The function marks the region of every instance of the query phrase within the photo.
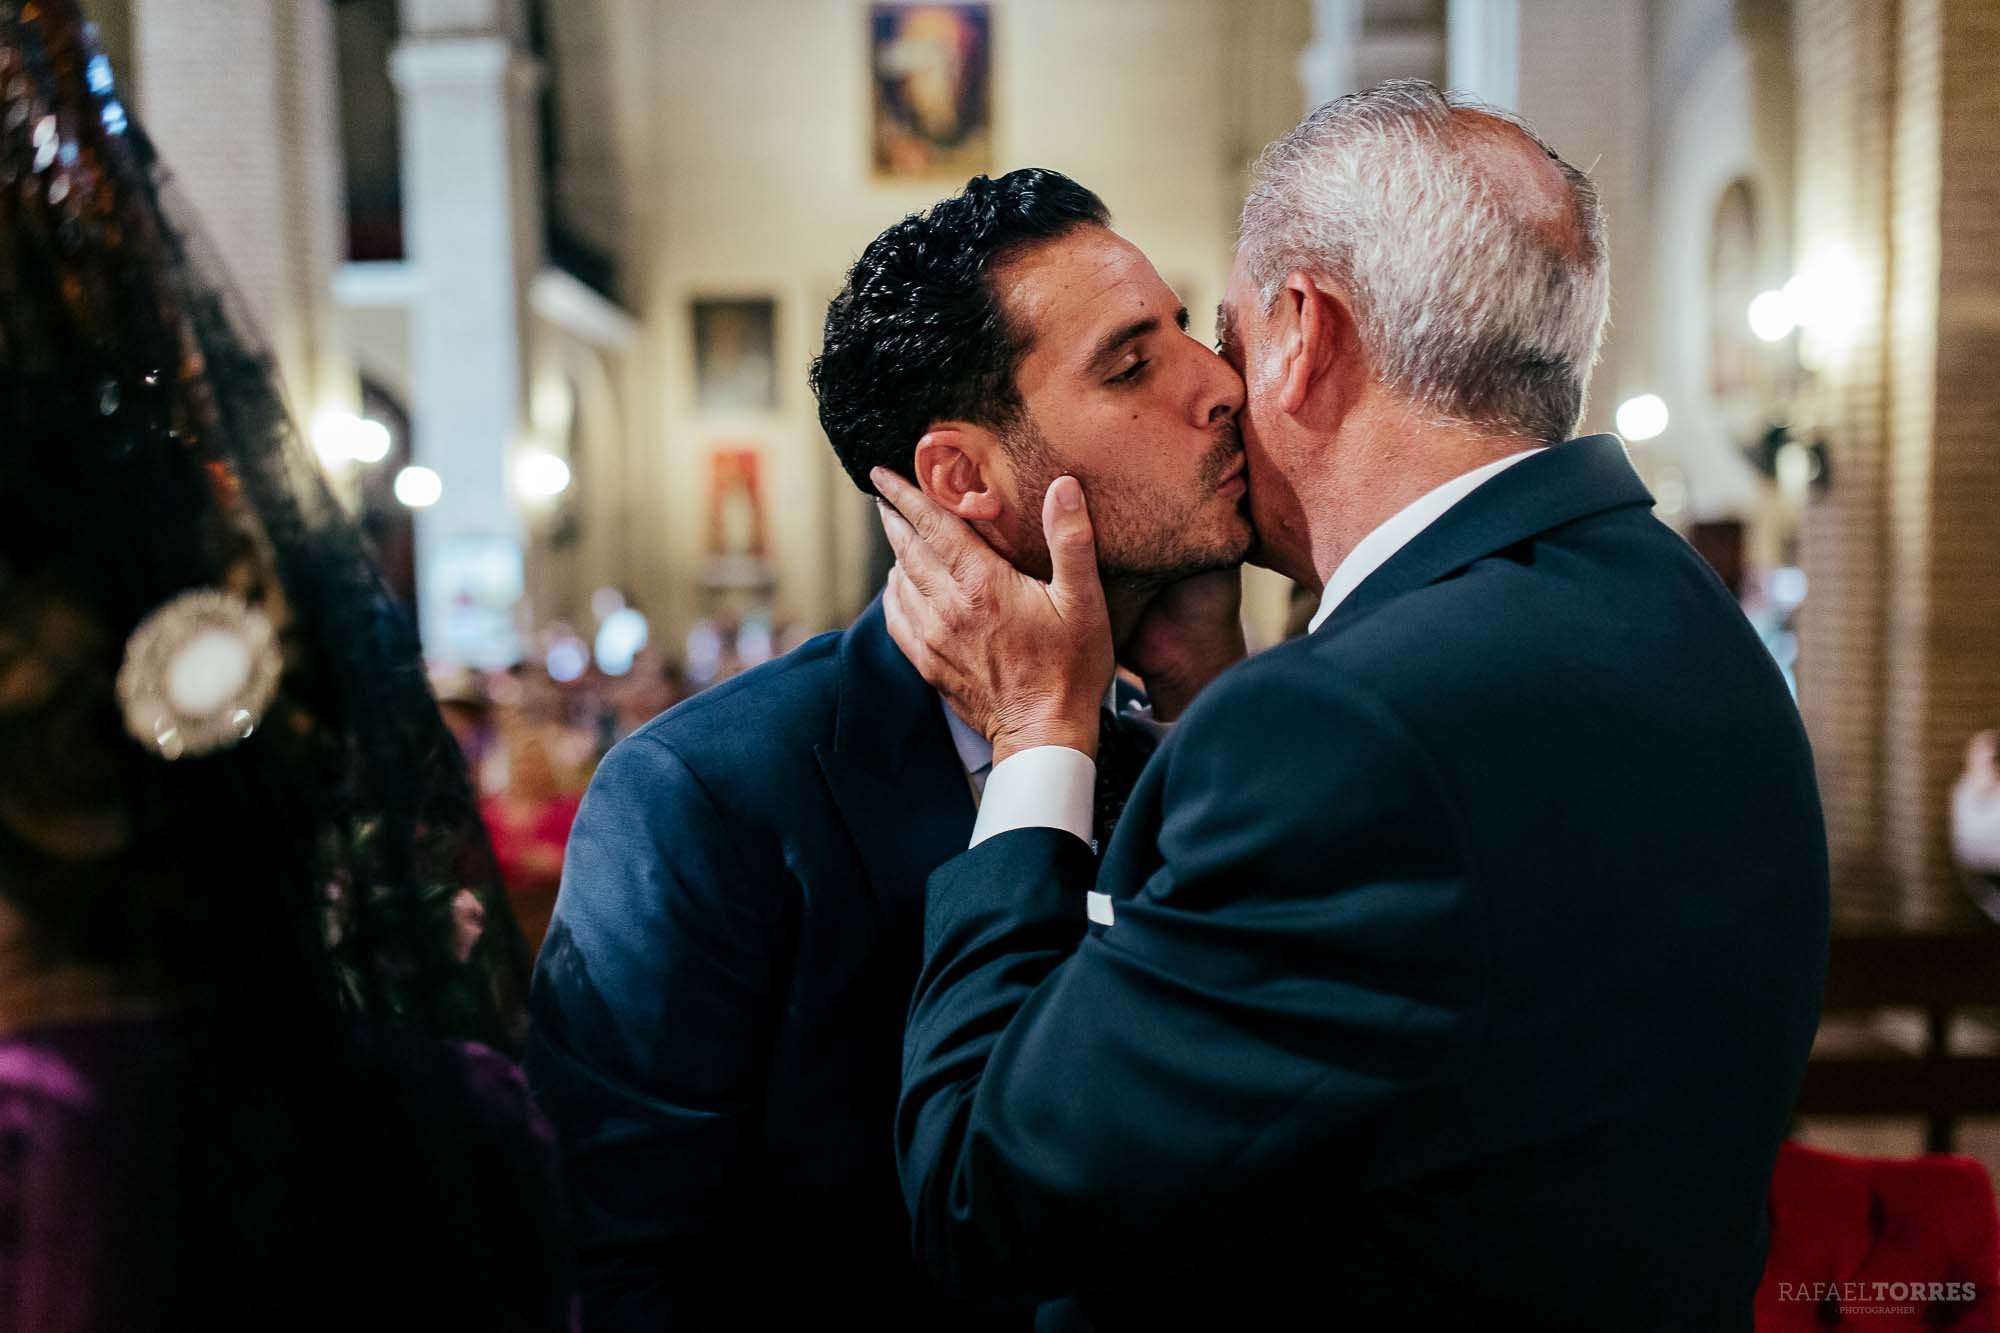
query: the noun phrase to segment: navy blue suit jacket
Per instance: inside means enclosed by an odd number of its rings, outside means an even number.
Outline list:
[[[1367,579],[1317,631],[1243,663],[1206,690],[1144,772],[1100,866],[1074,836],[1040,828],[1005,833],[950,861],[930,878],[924,961],[907,1037],[897,1148],[921,1257],[952,1287],[990,1298],[1074,1293],[1097,1327],[1746,1329],[1762,1262],[1766,1188],[1818,1018],[1828,918],[1825,838],[1807,741],[1782,679],[1729,595],[1687,545],[1660,522],[1615,437],[1591,437],[1524,460],[1472,493]],[[1110,926],[1086,925],[1082,898],[1093,885],[1114,900]]]
[[[853,625],[682,703],[615,746],[594,777],[571,836],[558,903],[533,981],[529,1077],[559,1133],[574,1194],[587,1330],[808,1327],[857,1319],[872,1329],[1027,1327],[1025,1312],[989,1321],[941,1297],[914,1262],[895,1172],[892,1129],[904,1019],[919,963],[924,877],[968,843],[975,806],[937,699],[889,638],[878,602]]]

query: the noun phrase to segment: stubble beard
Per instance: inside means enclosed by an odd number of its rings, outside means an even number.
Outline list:
[[[1106,586],[1143,590],[1161,587],[1195,575],[1240,565],[1251,544],[1247,519],[1239,531],[1225,532],[1203,512],[1215,504],[1215,490],[1243,453],[1239,424],[1233,416],[1216,424],[1214,447],[1203,463],[1192,492],[1166,495],[1159,488],[1121,479],[1097,477],[1087,470],[1063,466],[1035,424],[1025,420],[1003,436],[1019,480],[1024,519],[1021,568],[1043,579],[1050,573],[1049,555],[1040,524],[1041,505],[1048,486],[1060,475],[1074,475],[1084,488],[1097,546],[1100,577]]]

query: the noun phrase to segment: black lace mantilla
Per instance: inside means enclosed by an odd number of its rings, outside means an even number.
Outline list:
[[[72,0],[0,1],[0,654],[38,654],[59,679],[40,707],[0,713],[0,742],[37,757],[44,790],[120,796],[134,826],[122,862],[91,868],[100,893],[23,891],[25,908],[63,949],[77,954],[162,951],[166,975],[190,986],[235,967],[306,986],[345,1016],[514,1048],[520,1033],[526,958],[508,915],[462,761],[437,713],[407,615],[394,603],[291,421],[268,356],[253,344],[170,194],[167,174],[127,112]],[[248,741],[213,755],[170,763],[118,732],[107,686],[125,638],[145,615],[178,592],[223,586],[265,612],[278,627],[286,661],[277,699]],[[93,632],[63,637],[49,631],[51,606],[77,612]],[[225,952],[267,951],[247,964]]]

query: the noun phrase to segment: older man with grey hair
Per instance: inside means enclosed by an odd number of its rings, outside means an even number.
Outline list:
[[[909,1020],[897,1144],[919,1252],[949,1284],[994,1300],[1072,1295],[1099,1328],[1747,1329],[1764,1259],[1765,1191],[1818,1017],[1828,916],[1825,837],[1807,742],[1782,678],[1719,581],[1664,524],[1614,436],[1571,439],[1608,311],[1606,226],[1590,182],[1512,118],[1418,83],[1396,83],[1324,105],[1264,155],[1221,318],[1225,354],[1245,377],[1250,506],[1263,563],[1323,592],[1311,633],[1232,668],[1208,686],[1146,767],[1101,858],[1088,841],[1097,709],[1112,663],[1085,495],[1062,477],[1043,505],[1053,579],[1022,577],[906,484],[878,477],[898,563],[885,599],[891,630],[923,674],[993,741],[994,761],[970,847],[929,881],[923,970]]]

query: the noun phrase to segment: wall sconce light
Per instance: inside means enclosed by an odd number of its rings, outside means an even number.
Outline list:
[[[1766,414],[1769,423],[1761,435],[1741,447],[1743,455],[1760,473],[1777,482],[1782,492],[1799,500],[1829,491],[1832,482],[1829,446],[1810,423],[1810,402],[1818,371],[1830,353],[1847,347],[1859,327],[1866,293],[1861,267],[1845,249],[1834,247],[1818,251],[1782,288],[1760,292],[1749,304],[1745,314],[1752,333],[1764,343],[1786,346]]]
[[[1831,462],[1829,449],[1824,440],[1815,436],[1803,439],[1791,422],[1781,421],[1770,425],[1758,439],[1743,447],[1742,454],[1752,467],[1778,484],[1786,493],[1802,497],[1809,492],[1816,495],[1827,493],[1831,484]]]

